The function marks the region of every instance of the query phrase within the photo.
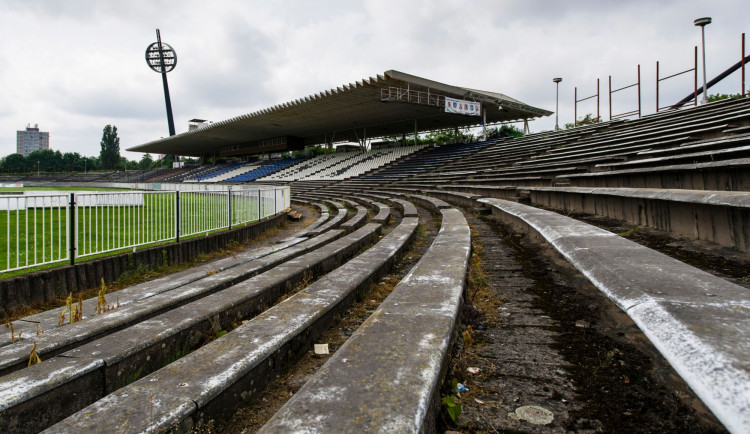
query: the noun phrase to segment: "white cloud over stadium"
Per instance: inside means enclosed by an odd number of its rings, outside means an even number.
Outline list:
[[[80,1],[61,2],[51,1],[6,1],[0,20],[0,81],[0,155],[15,152],[15,131],[32,122],[51,134],[51,149],[97,156],[103,126],[117,124],[124,149],[168,135],[160,80],[145,64],[144,52],[159,27],[164,41],[172,45],[178,53],[178,66],[169,76],[177,132],[186,131],[188,119],[197,117],[217,121],[308,95],[392,68],[438,81],[508,94],[536,107],[554,110],[554,76],[564,77],[560,89],[560,124],[573,121],[573,87],[578,86],[579,96],[594,93],[597,78],[602,79],[602,114],[607,113],[606,82],[611,73],[615,87],[634,82],[636,66],[641,63],[643,114],[654,111],[655,60],[660,60],[663,73],[677,72],[692,66],[692,46],[700,44],[700,31],[692,25],[695,17],[712,16],[714,23],[707,27],[708,79],[740,60],[740,33],[749,30],[743,1],[592,2],[500,1],[329,1],[318,2]],[[666,83],[660,98],[667,103],[678,100],[691,90],[691,79]],[[741,89],[737,72],[709,92],[736,93]],[[624,94],[616,100],[615,111],[630,110],[636,98]],[[554,116],[532,122],[532,132],[554,127]],[[579,108],[579,115],[596,110],[592,105]],[[141,155],[128,153],[129,160]]]

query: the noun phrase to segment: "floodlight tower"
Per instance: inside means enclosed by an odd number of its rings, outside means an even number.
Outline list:
[[[559,108],[558,110],[559,104],[559,84],[562,80],[562,78],[553,78],[553,80],[552,80],[556,85],[556,111],[555,109],[556,118],[555,131],[559,130],[558,118],[560,117],[558,116]]]
[[[152,70],[161,74],[162,78],[168,120],[169,132],[170,136],[175,136],[175,131],[172,110],[167,78],[167,73],[172,71],[176,67],[177,58],[176,53],[170,45],[161,42],[160,33],[159,29],[156,29],[157,41],[148,46],[145,55],[147,63]]]
[[[694,20],[694,25],[701,27],[702,39],[702,43],[703,83],[703,93],[701,101],[701,104],[708,104],[707,92],[706,71],[705,39],[705,26],[711,23],[712,19],[709,17],[697,18],[699,19]]]

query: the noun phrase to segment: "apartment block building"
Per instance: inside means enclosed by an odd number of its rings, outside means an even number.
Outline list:
[[[28,123],[26,129],[17,131],[17,153],[26,156],[35,151],[49,149],[49,132],[41,132],[37,124],[32,125]]]

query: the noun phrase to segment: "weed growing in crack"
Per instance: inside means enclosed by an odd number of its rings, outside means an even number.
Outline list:
[[[473,346],[474,342],[473,335],[473,329],[471,325],[469,325],[464,331],[462,335],[463,339],[463,342],[465,347],[469,347]]]
[[[22,331],[18,331],[20,332],[16,338],[15,333],[14,327],[12,322],[6,322],[5,324],[5,328],[6,330],[10,330],[11,336],[11,343],[14,344],[20,341],[21,337]]]
[[[42,361],[40,357],[38,356],[37,351],[37,346],[36,342],[34,342],[30,355],[29,359],[28,366],[30,366],[41,363]]]
[[[616,235],[618,235],[625,238],[633,238],[638,235],[639,231],[638,227],[634,227],[626,231],[621,232]]]

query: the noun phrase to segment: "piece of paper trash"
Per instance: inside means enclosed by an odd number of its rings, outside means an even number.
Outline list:
[[[457,391],[460,392],[468,391],[469,390],[466,386],[461,383],[458,383],[457,387]]]
[[[328,344],[314,344],[314,354],[319,355],[325,355],[329,354],[329,349]]]
[[[474,398],[475,402],[481,405],[485,404],[485,402],[481,400]]]
[[[480,372],[480,368],[476,367],[468,367],[467,370],[469,373],[476,374]]]

